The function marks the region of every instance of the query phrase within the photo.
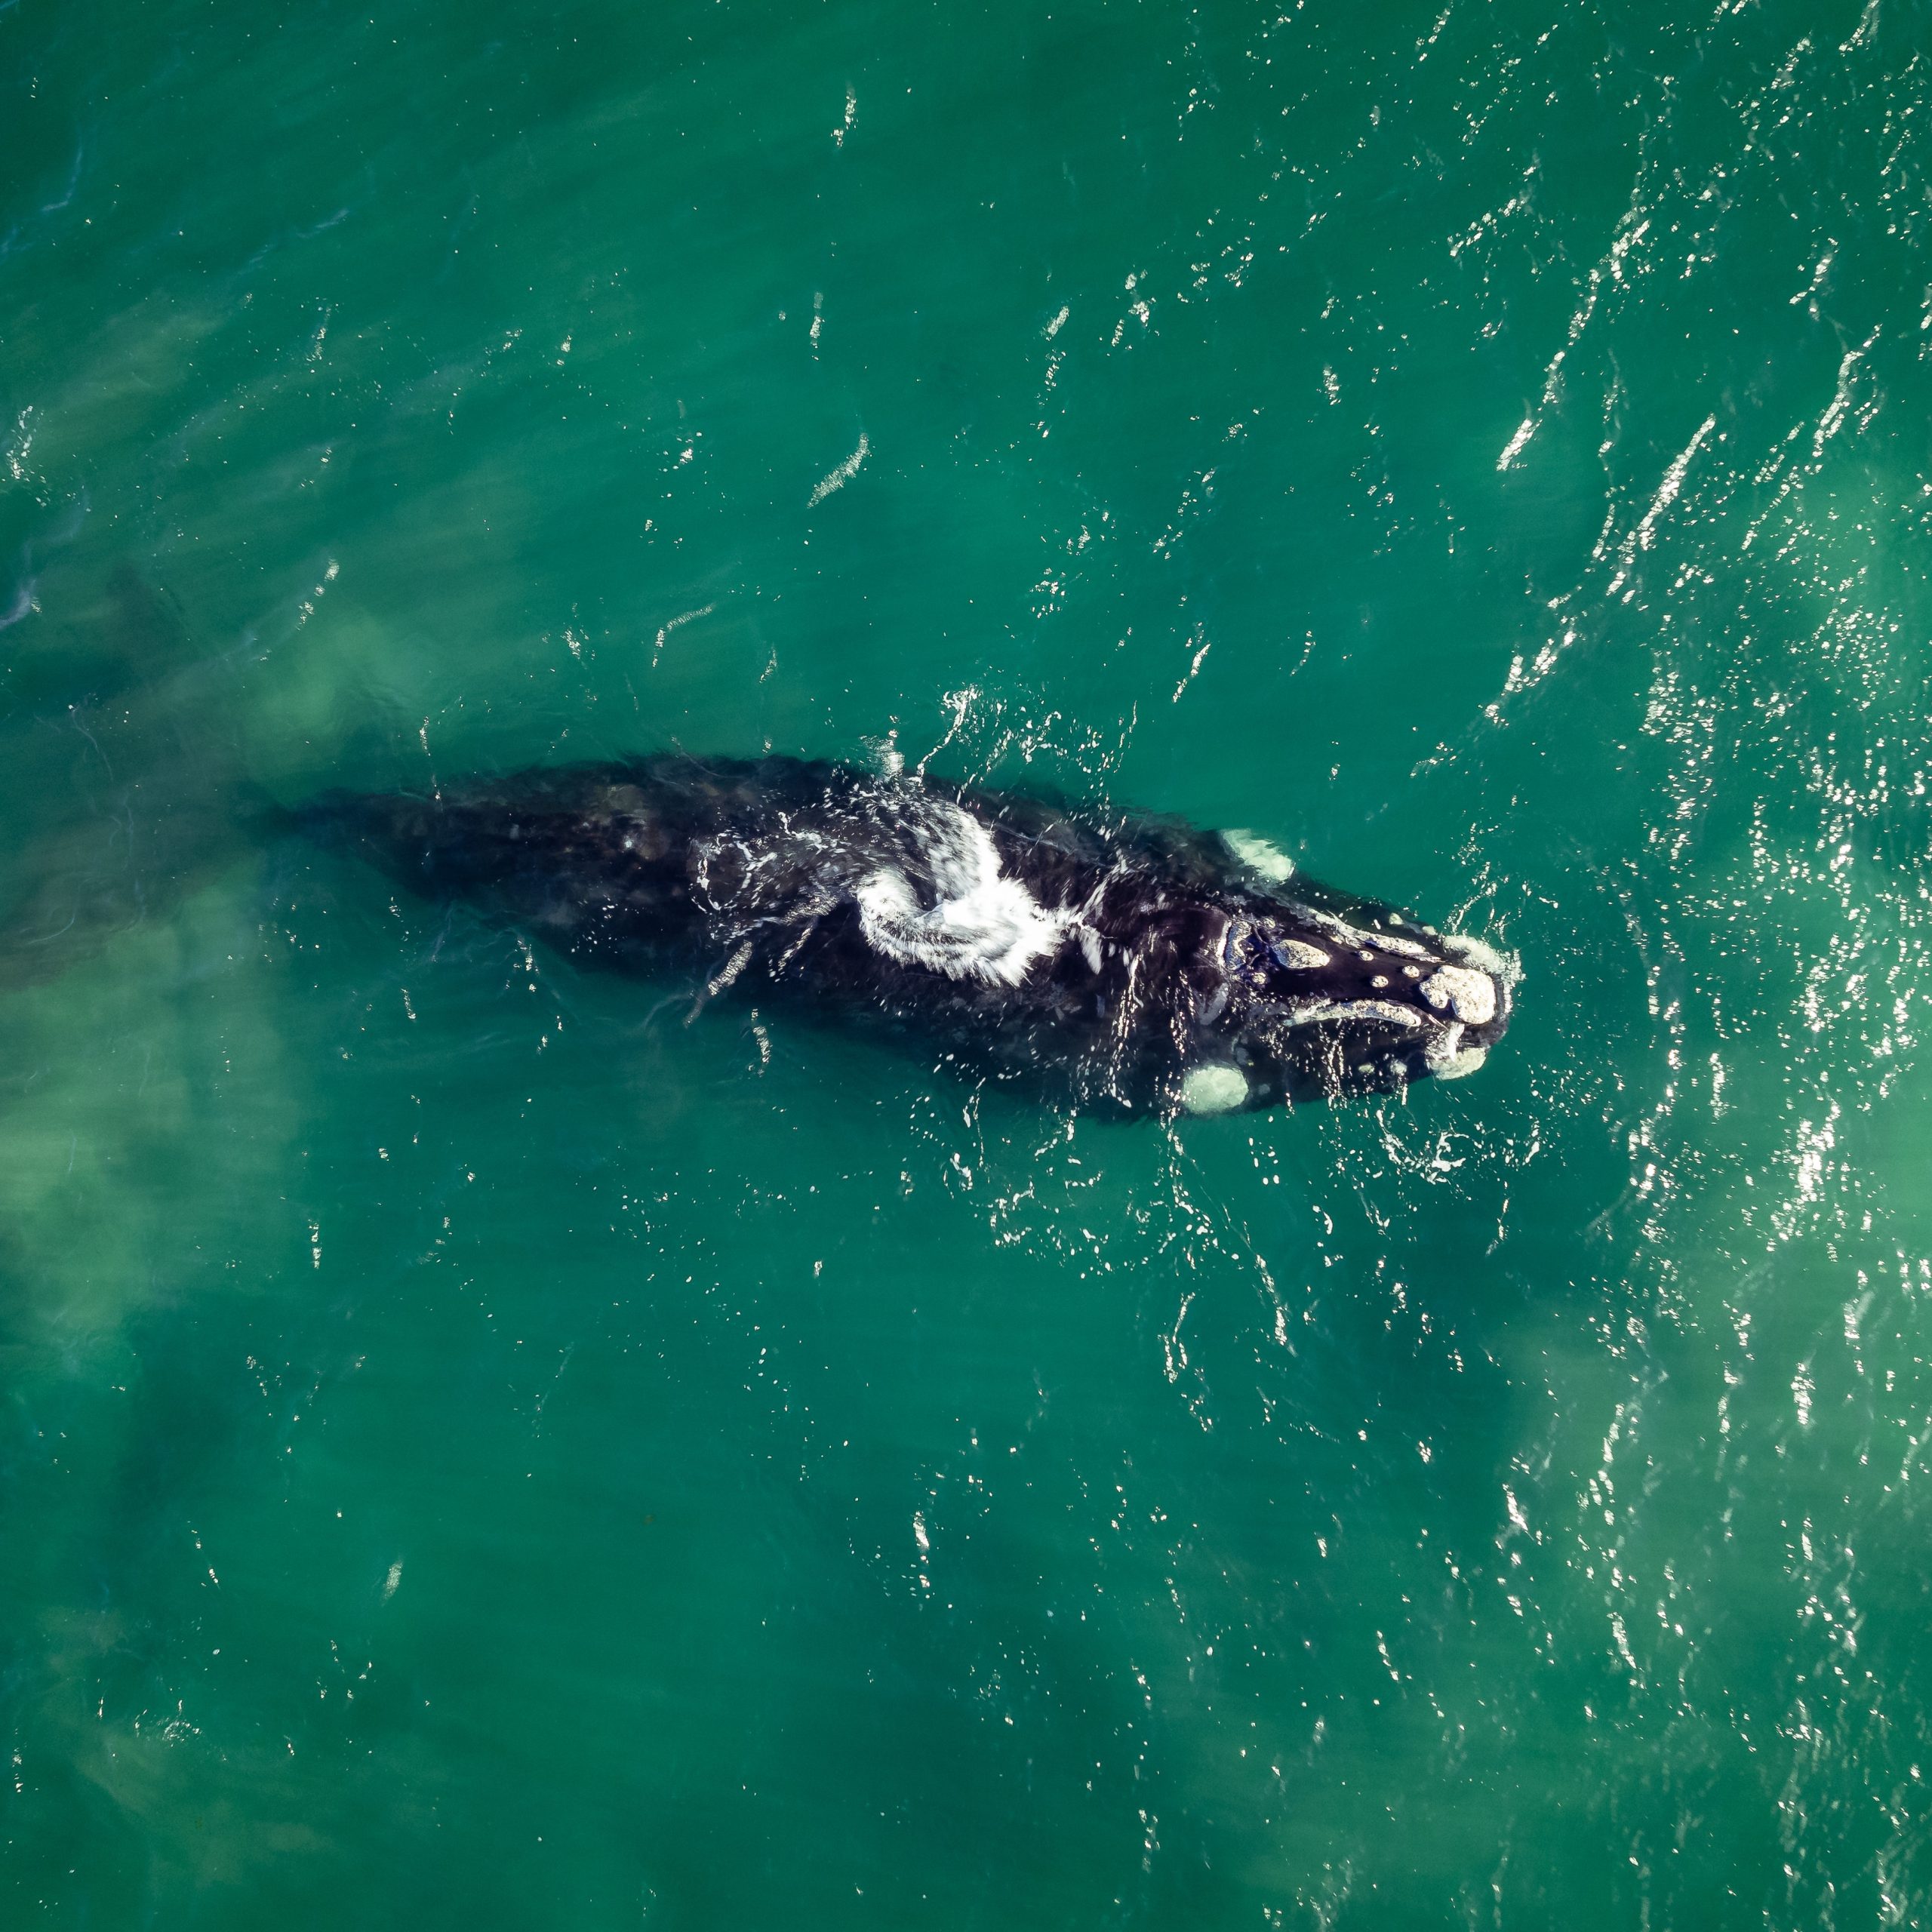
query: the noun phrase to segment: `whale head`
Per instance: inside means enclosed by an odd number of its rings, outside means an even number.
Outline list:
[[[1420,1078],[1457,1078],[1476,1070],[1509,1026],[1520,969],[1515,961],[1478,937],[1437,933],[1376,902],[1352,899],[1310,885],[1295,894],[1243,895],[1205,931],[1194,982],[1193,1033],[1177,1097],[1185,1110],[1201,1114],[1263,1107],[1297,1100],[1400,1092]]]

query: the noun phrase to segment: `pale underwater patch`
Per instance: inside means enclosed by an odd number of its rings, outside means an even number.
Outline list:
[[[1223,832],[1222,839],[1237,858],[1261,878],[1272,884],[1280,884],[1295,875],[1296,863],[1271,841],[1244,829]]]
[[[1186,1112],[1198,1115],[1211,1115],[1236,1110],[1245,1103],[1249,1091],[1248,1080],[1239,1068],[1224,1062],[1198,1066],[1189,1070],[1182,1083],[1181,1099]]]

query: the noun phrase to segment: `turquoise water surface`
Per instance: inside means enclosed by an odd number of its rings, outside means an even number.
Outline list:
[[[1911,2],[1072,4],[264,7],[11,0],[0,20],[0,1924],[69,1928],[1254,1928],[1881,1927],[1932,1921],[1932,1118],[1928,1089],[1932,12]],[[1131,1127],[1061,1116],[868,1041],[592,976],[278,830],[274,804],[664,746],[916,760],[952,777],[1054,786],[1272,838],[1308,869],[1520,953],[1519,1018],[1479,1076],[1381,1103]]]

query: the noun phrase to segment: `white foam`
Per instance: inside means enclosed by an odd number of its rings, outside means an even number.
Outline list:
[[[1538,426],[1536,417],[1532,414],[1525,417],[1498,457],[1496,466],[1498,471],[1506,471],[1531,440]]]
[[[1444,935],[1440,942],[1442,951],[1458,962],[1478,969],[1506,983],[1513,984],[1522,977],[1520,961],[1484,940],[1469,935],[1451,934]]]
[[[887,866],[862,878],[855,891],[863,934],[875,949],[903,964],[920,965],[953,978],[1009,986],[1019,985],[1035,961],[1058,950],[1074,922],[1072,914],[1041,906],[1023,882],[1004,875],[992,837],[984,826],[958,806],[934,801],[923,811],[917,839],[932,879],[935,903],[922,909],[904,872]]]
[[[808,509],[816,509],[826,497],[841,488],[856,475],[870,453],[869,437],[862,432],[854,453],[828,474],[814,487],[808,502]],[[813,334],[817,334],[816,321]]]

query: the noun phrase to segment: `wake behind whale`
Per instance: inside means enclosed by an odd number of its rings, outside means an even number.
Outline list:
[[[297,814],[306,830],[352,848],[420,894],[466,900],[588,967],[690,980],[695,1014],[713,1000],[739,998],[883,1031],[972,1076],[1030,1084],[1061,1103],[1123,1114],[1221,1112],[1401,1089],[1415,1079],[1472,1072],[1509,1023],[1515,967],[1484,943],[1412,924],[1389,906],[1312,884],[1264,877],[1236,841],[1166,821],[1031,796],[780,757],[743,761],[670,755],[539,770],[444,786],[433,795],[328,793]]]

